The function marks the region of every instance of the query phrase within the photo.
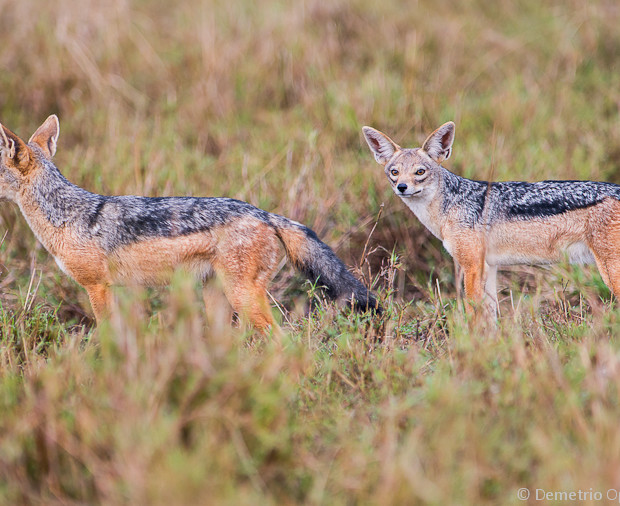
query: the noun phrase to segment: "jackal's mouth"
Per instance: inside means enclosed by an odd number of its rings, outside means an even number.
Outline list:
[[[422,188],[418,190],[411,193],[396,193],[398,196],[403,197],[412,197],[422,192]]]

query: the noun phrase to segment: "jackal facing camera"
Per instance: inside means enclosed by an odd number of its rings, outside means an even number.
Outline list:
[[[97,321],[108,313],[111,300],[111,284],[157,285],[166,283],[176,268],[187,268],[205,281],[213,272],[221,280],[225,294],[233,309],[248,319],[256,328],[264,330],[274,324],[266,289],[277,265],[281,242],[290,261],[310,280],[324,287],[328,298],[352,301],[357,310],[379,309],[375,297],[357,280],[328,246],[319,240],[312,230],[290,219],[258,209],[248,203],[228,198],[105,196],[91,193],[69,182],[52,163],[59,134],[59,119],[53,114],[43,123],[26,143],[8,129],[0,125],[0,198],[15,202],[38,239],[53,256],[61,269],[86,289]]]
[[[616,296],[620,296],[620,185],[603,182],[581,181],[496,182],[470,180],[452,173],[441,165],[451,154],[455,128],[454,122],[447,122],[429,135],[421,148],[406,149],[399,146],[386,135],[370,127],[363,127],[363,134],[377,162],[383,166],[392,189],[431,232],[442,241],[444,246],[463,270],[466,296],[470,302],[465,308],[471,313],[482,304],[495,317],[498,310],[496,276],[498,267],[522,264],[549,264],[558,262],[567,257],[571,263],[596,263],[603,279]]]

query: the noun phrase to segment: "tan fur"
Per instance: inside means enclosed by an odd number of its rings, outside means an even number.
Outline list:
[[[538,259],[538,263],[555,263],[562,260],[564,250],[570,245],[582,241],[587,243],[587,232],[592,213],[597,213],[597,205],[592,208],[571,211],[534,222],[516,221],[495,224],[488,233],[488,256],[498,256],[503,257],[523,255],[531,256],[535,254]]]
[[[163,285],[168,283],[174,271],[181,268],[205,278],[215,271],[222,283],[225,294],[234,310],[246,317],[258,329],[265,330],[274,324],[270,306],[266,294],[266,289],[277,264],[280,247],[272,228],[257,220],[246,218],[234,224],[220,227],[208,232],[173,238],[163,237],[139,241],[119,248],[107,257],[93,245],[82,245],[75,250],[65,246],[77,244],[65,235],[62,249],[56,249],[56,255],[64,270],[87,290],[96,316],[98,320],[109,312],[111,285]],[[252,241],[247,240],[248,235],[252,236]]]
[[[212,271],[212,262],[215,255],[215,240],[209,232],[173,238],[162,237],[143,240],[117,249],[106,259],[110,283],[121,284],[161,285],[168,283],[173,272],[180,267],[198,274],[205,279]]]

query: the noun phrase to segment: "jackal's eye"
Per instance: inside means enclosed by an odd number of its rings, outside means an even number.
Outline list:
[[[420,168],[420,169],[417,170],[415,174],[419,176],[423,175],[425,173],[425,169]]]
[[[393,176],[397,176],[399,175],[399,171],[396,169],[391,169],[391,171],[390,171],[392,175]]]

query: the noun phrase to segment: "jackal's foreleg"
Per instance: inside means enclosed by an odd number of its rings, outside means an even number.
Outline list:
[[[484,278],[485,276],[484,293],[484,302],[485,308],[491,318],[496,319],[499,315],[499,306],[497,294],[497,265],[489,265],[485,263],[485,271]]]
[[[484,242],[478,234],[461,232],[463,233],[447,238],[447,242],[454,245],[453,256],[456,264],[460,266],[464,278],[465,298],[464,304],[467,314],[471,317],[475,316],[483,307],[483,301],[485,297],[485,286],[487,283],[488,266],[485,260]],[[490,283],[494,286],[494,281]],[[491,289],[492,285],[487,287]]]
[[[87,291],[96,320],[98,324],[109,315],[111,304],[111,294],[110,287],[105,284],[97,284],[95,285],[89,285],[84,287]]]
[[[477,266],[473,266],[463,266],[464,272],[464,279],[466,300],[465,304],[466,312],[472,317],[480,308],[483,298],[484,292],[483,269]]]

